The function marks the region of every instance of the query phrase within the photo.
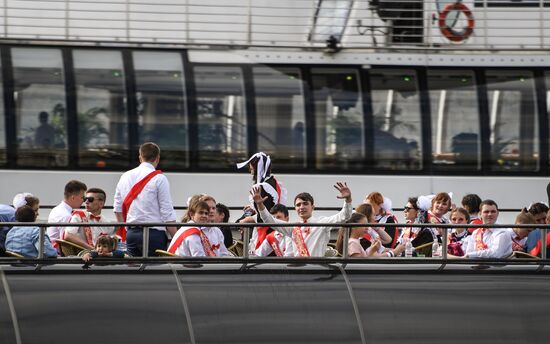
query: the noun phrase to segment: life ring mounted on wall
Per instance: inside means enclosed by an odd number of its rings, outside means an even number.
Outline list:
[[[475,23],[474,17],[472,11],[465,5],[462,2],[458,1],[457,2],[449,4],[445,6],[439,15],[438,23],[441,33],[448,39],[453,42],[460,42],[464,41],[470,37],[473,32]],[[467,24],[465,28],[461,30],[456,30],[451,26],[447,24],[448,17],[450,13],[461,13],[465,15],[467,19]]]

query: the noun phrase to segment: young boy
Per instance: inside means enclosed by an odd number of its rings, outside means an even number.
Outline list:
[[[92,259],[101,257],[124,258],[124,252],[116,249],[116,242],[114,238],[105,235],[99,237],[96,242],[95,249],[87,252],[81,257],[86,263]]]

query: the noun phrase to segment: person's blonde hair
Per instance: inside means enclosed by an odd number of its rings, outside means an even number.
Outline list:
[[[339,253],[342,254],[343,252],[344,236],[346,227],[342,227],[339,231],[338,236],[336,243],[336,248]],[[368,219],[364,214],[356,212],[355,212],[351,215],[350,219],[345,222],[348,223],[358,223],[362,219]],[[350,234],[353,228],[356,228],[354,227],[349,227],[350,229]]]

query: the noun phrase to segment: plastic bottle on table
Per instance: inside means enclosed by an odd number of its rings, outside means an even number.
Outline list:
[[[410,258],[413,256],[413,251],[414,249],[411,240],[407,240],[405,246],[405,257]]]

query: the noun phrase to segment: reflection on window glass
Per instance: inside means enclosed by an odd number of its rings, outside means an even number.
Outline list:
[[[313,69],[312,73],[315,107],[316,142],[315,148],[317,168],[322,169],[338,169],[345,170],[362,168],[365,155],[364,145],[362,97],[357,72],[353,70]]]
[[[470,71],[433,70],[428,72],[428,85],[431,107],[432,153],[434,165],[447,169],[466,169],[476,170],[480,168],[480,139],[479,114],[474,73]]]
[[[297,168],[305,166],[305,122],[304,103],[302,89],[302,83],[299,70],[294,68],[287,68],[275,69],[263,67],[253,69],[256,99],[256,106],[259,150],[272,155],[276,162],[278,168]]]
[[[107,168],[118,167],[125,168],[128,164],[129,159],[128,152],[128,128],[126,112],[126,105],[123,66],[121,53],[117,51],[75,50],[73,54],[77,97],[79,156],[79,164],[83,167],[92,167]]]
[[[67,138],[67,126],[63,64],[61,51],[56,49],[11,48],[14,78],[14,93],[16,113],[17,155],[17,165],[32,167],[50,167],[67,166],[68,161]]]
[[[229,166],[233,166],[236,161],[243,161],[247,155],[247,127],[242,74],[240,68],[232,67],[200,66],[194,68],[195,82],[197,93],[198,133],[199,155],[199,166],[210,168],[225,168]]]
[[[416,72],[411,70],[398,70],[372,69],[369,71],[371,88],[374,125],[374,152],[375,166],[382,169],[405,170],[418,169],[422,168],[421,149],[422,151],[420,105]]]
[[[491,131],[490,139],[492,154],[492,169],[498,171],[533,171],[538,169],[538,116],[534,90],[534,77],[530,71],[493,71],[486,71],[489,106],[490,127]]]
[[[183,66],[180,54],[176,53],[156,52],[133,52],[138,109],[139,143],[151,141],[156,143],[160,146],[163,157],[160,164],[164,168],[188,168],[188,137],[186,111],[184,93],[184,83]]]

